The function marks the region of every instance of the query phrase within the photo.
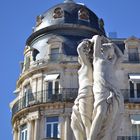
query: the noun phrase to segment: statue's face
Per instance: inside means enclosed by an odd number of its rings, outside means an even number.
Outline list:
[[[110,43],[106,43],[108,44],[103,44],[101,48],[101,52],[103,55],[105,59],[111,60],[114,56],[114,48],[112,44]]]

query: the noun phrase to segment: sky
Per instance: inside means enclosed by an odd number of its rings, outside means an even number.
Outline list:
[[[35,27],[35,22],[36,16],[41,14],[49,8],[56,4],[63,2],[63,0],[0,0],[0,61],[1,59],[0,66],[0,123],[0,140],[12,140],[11,114],[9,104],[15,97],[13,93],[16,87],[16,81],[20,73],[20,62],[23,61],[23,53],[26,41],[29,36],[32,32],[32,27]],[[99,18],[103,18],[105,23],[105,28],[106,32],[117,32],[119,38],[125,38],[133,36],[140,38],[140,7],[139,9],[140,4],[140,0],[75,0],[76,2],[83,3],[93,11]]]

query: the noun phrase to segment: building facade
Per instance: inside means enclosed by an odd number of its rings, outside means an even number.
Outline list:
[[[75,99],[78,93],[78,69],[81,67],[78,63],[77,48],[78,44],[85,38],[92,38],[92,36],[97,34],[106,36],[104,28],[104,24],[103,20],[98,18],[94,12],[93,12],[83,4],[76,3],[71,0],[65,0],[64,3],[59,4],[51,8],[46,12],[36,17],[36,25],[31,36],[27,39],[24,54],[24,61],[21,65],[21,73],[17,81],[15,93],[16,97],[10,104],[12,112],[13,140],[74,140],[74,136],[70,127],[72,107]],[[137,37],[133,37],[126,39],[110,38],[122,51],[124,55],[124,58],[117,73],[120,82],[118,83],[124,97],[125,105],[125,110],[122,124],[120,127],[120,133],[118,138],[121,140],[130,139],[138,139],[140,135],[140,68],[139,58],[140,46],[140,41]]]

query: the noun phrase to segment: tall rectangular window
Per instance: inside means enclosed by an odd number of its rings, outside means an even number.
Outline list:
[[[139,57],[138,48],[129,48],[129,61],[132,62],[138,62],[139,61]]]
[[[132,81],[129,82],[130,86],[130,98],[134,98],[135,97],[134,90],[134,83],[133,85]]]
[[[135,84],[137,85],[137,98],[140,98],[140,83]]]
[[[132,127],[132,136],[140,136],[140,125],[138,124],[133,124]]]
[[[59,48],[51,48],[51,52],[50,59],[53,60],[58,60],[60,54],[59,53]]]
[[[24,88],[24,91],[23,100],[24,98],[23,102],[23,106],[27,107],[29,103],[29,101],[32,101],[33,100],[33,96],[31,96],[32,94],[32,90],[30,85],[26,85]]]
[[[28,57],[30,56],[26,57],[25,62],[25,70],[28,70],[30,66],[30,57]]]
[[[52,81],[48,81],[48,98],[50,99],[52,97],[53,89],[53,82]]]
[[[48,81],[48,99],[53,98],[55,94],[56,97],[58,95],[60,90],[59,87],[59,81],[55,80],[57,81],[53,80],[55,81]]]
[[[58,116],[54,116],[56,117],[47,117],[46,120],[46,137],[49,138],[58,138],[59,137],[58,128]]]
[[[26,125],[22,125],[20,131],[20,140],[27,140],[27,125],[25,124]]]

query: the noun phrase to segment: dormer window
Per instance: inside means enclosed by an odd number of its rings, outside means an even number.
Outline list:
[[[36,17],[36,26],[39,26],[42,22],[43,17],[44,16],[40,15]]]
[[[54,19],[59,18],[65,17],[64,16],[64,10],[63,12],[62,8],[59,7],[55,9],[53,15]]]
[[[86,20],[89,21],[89,13],[86,9],[82,8],[81,8],[78,13],[78,18],[82,20]]]

